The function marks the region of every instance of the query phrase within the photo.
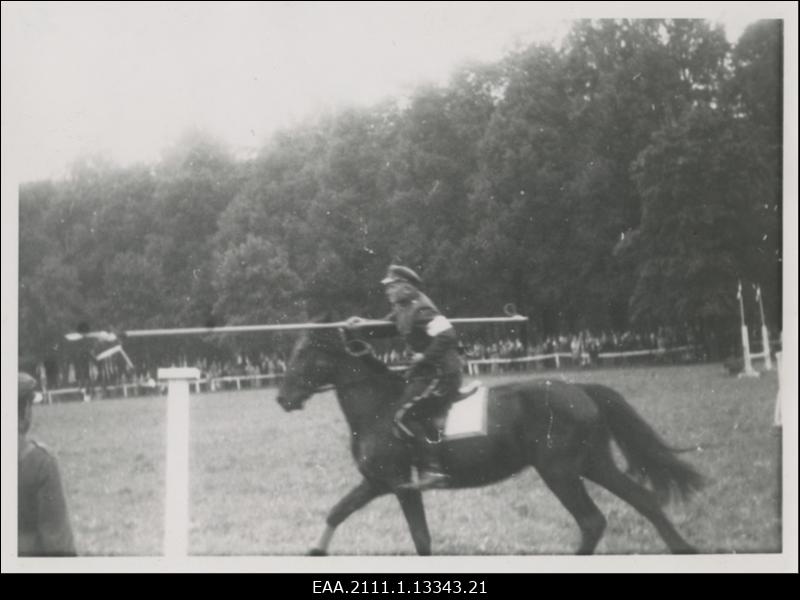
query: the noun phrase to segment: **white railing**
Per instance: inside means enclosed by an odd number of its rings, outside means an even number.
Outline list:
[[[571,358],[573,354],[565,353],[551,353],[553,354],[507,358],[471,359],[467,361],[468,374],[477,376],[480,372],[480,367],[484,365],[493,366],[497,365],[518,364],[522,364],[534,362],[540,362],[554,359],[556,368],[560,368],[560,357]]]
[[[259,374],[255,375],[246,375],[226,376],[202,379],[190,382],[190,386],[194,386],[192,391],[196,393],[202,391],[205,385],[207,391],[216,391],[224,388],[219,383],[234,382],[237,390],[241,390],[243,381],[250,381],[255,382],[263,380],[270,381],[276,381],[282,378],[283,374]]]
[[[554,360],[556,368],[560,368],[562,359],[576,360],[583,364],[587,364],[591,358],[589,353],[585,352],[577,356],[573,353],[561,352],[541,355],[509,358],[472,359],[467,361],[468,373],[472,375],[480,374],[480,367],[484,365],[493,366],[498,365],[521,364]],[[597,360],[622,358],[623,359],[646,356],[660,357],[669,354],[680,353],[693,350],[691,345],[667,349],[654,349],[617,352],[601,352],[596,355]]]
[[[77,387],[65,388],[50,390],[44,393],[44,402],[51,403],[55,401],[55,396],[63,395],[76,394],[80,394],[83,400],[84,394],[84,388]]]

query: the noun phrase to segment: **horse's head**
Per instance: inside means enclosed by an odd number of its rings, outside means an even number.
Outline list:
[[[334,329],[314,329],[304,333],[296,343],[289,361],[277,398],[278,403],[287,411],[301,409],[308,398],[325,386],[334,383],[339,358],[344,352],[340,334]]]

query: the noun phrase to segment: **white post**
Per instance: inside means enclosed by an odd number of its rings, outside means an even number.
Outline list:
[[[199,379],[199,368],[162,368],[157,371],[159,380],[168,380],[167,416],[165,518],[163,552],[166,557],[175,558],[186,557],[188,553],[189,507],[189,381]]]
[[[761,331],[762,333],[762,338],[763,352],[765,363],[765,370],[772,370],[773,366],[772,364],[770,343],[769,340],[769,334],[766,325],[762,325]]]
[[[760,312],[761,322],[762,344],[766,370],[772,370],[771,348],[769,342],[769,333],[766,324],[764,313],[763,304],[760,286],[757,286],[756,297],[758,301]]]
[[[782,411],[781,407],[782,401],[781,371],[782,363],[782,352],[776,352],[776,364],[779,388],[777,393],[774,417],[774,426],[778,427],[782,427]]]
[[[743,361],[744,367],[742,373],[739,374],[740,377],[757,377],[758,373],[753,368],[749,345],[749,339],[748,330],[746,325],[742,325],[741,331],[743,350]]]
[[[739,282],[737,296],[739,303],[740,310],[741,330],[743,353],[743,371],[739,375],[739,377],[757,377],[758,373],[753,370],[750,351],[748,330],[746,325],[744,312],[742,290],[741,282]]]

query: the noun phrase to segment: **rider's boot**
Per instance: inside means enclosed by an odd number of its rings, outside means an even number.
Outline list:
[[[401,486],[402,489],[408,489],[420,491],[447,487],[449,480],[449,476],[445,474],[441,464],[438,451],[439,447],[438,443],[432,443],[428,439],[423,429],[420,433],[418,430],[414,440],[417,458],[416,462],[418,469],[419,476],[417,481],[408,483]]]
[[[449,483],[449,476],[442,471],[444,471],[442,467],[435,448],[430,448],[425,458],[421,462],[419,466],[419,480],[409,489],[415,489],[421,491],[446,487]]]

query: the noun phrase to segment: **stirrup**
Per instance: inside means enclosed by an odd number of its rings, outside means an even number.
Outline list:
[[[444,440],[443,432],[440,428],[436,427],[434,431],[435,437],[431,438],[429,434],[430,432],[426,432],[423,437],[426,442],[431,445],[435,446],[443,442]]]

